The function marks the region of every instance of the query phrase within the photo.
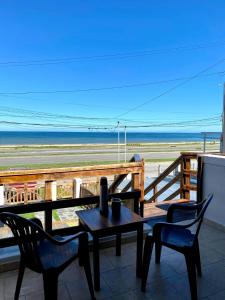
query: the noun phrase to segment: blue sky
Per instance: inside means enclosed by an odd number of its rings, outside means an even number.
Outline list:
[[[84,131],[89,127],[115,127],[118,121],[130,130],[169,131],[221,131],[220,116],[222,110],[224,74],[219,72],[225,71],[225,61],[210,69],[197,78],[153,101],[150,100],[185,80],[163,82],[171,79],[191,77],[222,59],[225,59],[225,0],[155,1],[116,1],[77,1],[25,1],[13,0],[0,2],[0,130],[74,130],[75,126],[82,126]],[[141,86],[129,87],[123,86],[136,84]],[[129,127],[147,125],[152,127]],[[79,91],[77,90],[97,89],[99,90]],[[33,92],[54,92],[37,94]],[[26,95],[18,93],[32,92]],[[148,84],[161,81],[157,84]]]

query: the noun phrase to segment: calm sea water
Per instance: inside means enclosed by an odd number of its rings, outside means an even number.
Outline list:
[[[117,132],[51,132],[28,132],[4,131],[0,131],[0,145],[16,145],[39,144],[77,144],[100,143],[104,144],[109,143],[117,143]],[[131,132],[127,132],[127,143],[150,142],[169,142],[192,141],[202,141],[202,137],[201,133],[167,133]],[[120,134],[120,140],[122,144],[124,141],[124,134],[122,131]]]

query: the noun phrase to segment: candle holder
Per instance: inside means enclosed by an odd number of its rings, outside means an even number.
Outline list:
[[[111,206],[112,210],[112,214],[113,218],[119,218],[120,216],[121,206],[121,202],[122,202],[120,198],[112,198]]]

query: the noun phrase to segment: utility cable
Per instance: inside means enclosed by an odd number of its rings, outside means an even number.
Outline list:
[[[172,87],[166,90],[160,94],[138,105],[128,110],[127,111],[116,116],[115,119],[119,119],[120,117],[125,115],[140,108],[141,107],[145,106],[145,105],[157,100],[170,93],[180,87],[192,81],[197,78],[202,74],[213,68],[218,65],[222,64],[225,60],[225,58],[218,60],[217,62],[209,66],[192,76],[180,83],[179,83]]]
[[[45,91],[47,90],[39,91],[35,91],[11,92],[0,92],[0,96],[22,95],[37,94],[47,94],[68,93],[74,93],[100,91],[109,90],[120,89],[129,88],[140,87],[145,86],[162,84],[169,83],[177,81],[185,80],[186,81],[193,80],[193,78],[210,76],[221,75],[225,74],[225,70],[222,71],[205,74],[202,75],[200,73],[198,76],[194,75],[195,76],[189,76],[162,80],[137,83],[120,85],[105,87],[96,88],[92,88],[68,90],[55,90]],[[202,73],[203,71],[199,72]]]
[[[185,51],[195,50],[208,48],[212,47],[216,47],[225,46],[225,41],[216,41],[212,42],[209,42],[198,44],[187,45],[167,48],[155,49],[137,51],[125,52],[113,53],[111,54],[95,55],[72,57],[55,58],[55,59],[50,58],[46,59],[21,60],[13,60],[4,62],[0,62],[0,67],[9,66],[22,67],[27,66],[42,65],[65,64],[77,62],[81,61],[104,60],[119,59],[136,58],[136,57],[152,55],[168,53],[168,52]]]

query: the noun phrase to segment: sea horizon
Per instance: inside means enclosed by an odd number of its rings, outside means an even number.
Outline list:
[[[118,144],[118,132],[72,132],[62,131],[58,132],[54,131],[0,131],[0,145],[26,145],[39,144],[43,145],[66,144]],[[202,133],[198,133],[164,132],[127,132],[126,137],[127,143],[139,143],[162,142],[197,142],[203,141],[203,137]],[[124,143],[125,139],[124,132],[121,131],[119,137],[120,143]],[[219,132],[218,137],[219,139]]]

